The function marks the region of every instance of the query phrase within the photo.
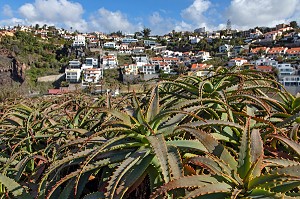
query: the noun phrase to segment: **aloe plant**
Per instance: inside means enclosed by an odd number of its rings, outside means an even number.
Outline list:
[[[194,165],[196,171],[200,168],[200,173],[196,175],[182,177],[169,182],[159,188],[152,194],[151,198],[155,198],[160,195],[167,194],[171,195],[177,192],[175,190],[184,188],[186,191],[183,197],[188,198],[204,197],[207,198],[268,198],[280,198],[291,195],[297,195],[290,191],[298,188],[300,184],[300,174],[297,172],[300,168],[300,164],[289,164],[285,167],[273,169],[268,169],[264,163],[264,152],[263,143],[258,129],[250,129],[250,121],[249,119],[241,137],[239,151],[236,157],[229,152],[226,147],[220,143],[209,134],[203,131],[187,126],[180,126],[177,130],[184,130],[194,135],[205,147],[207,151],[204,155],[198,156],[190,154],[188,159],[188,163]]]

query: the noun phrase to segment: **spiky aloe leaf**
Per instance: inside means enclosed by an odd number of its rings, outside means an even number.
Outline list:
[[[122,178],[121,182],[117,188],[116,193],[114,196],[114,199],[122,198],[126,192],[130,189],[132,190],[131,186],[132,187],[133,185],[135,189],[141,182],[141,180],[143,180],[145,176],[145,172],[152,160],[154,156],[152,155],[148,155],[135,164],[130,170],[130,171],[125,174]]]
[[[251,167],[251,174],[249,174],[250,179],[251,178],[256,177],[261,175],[261,171],[263,167],[263,161],[264,153],[263,142],[260,133],[258,129],[253,129],[251,135],[251,141],[250,145],[251,149],[250,148],[251,162],[252,166]]]
[[[213,175],[216,174],[221,175],[222,177],[223,172],[222,167],[215,161],[211,158],[203,156],[196,156],[198,157],[194,157],[190,159],[189,158],[189,163],[200,166],[210,171]]]
[[[230,122],[219,120],[204,120],[206,121],[201,121],[191,122],[187,124],[182,125],[182,126],[187,127],[201,127],[199,128],[203,127],[220,126],[227,126],[236,128],[242,130],[244,129],[244,127],[236,123]]]
[[[172,145],[177,147],[181,149],[182,150],[192,150],[204,152],[208,152],[208,151],[202,143],[197,140],[169,140],[171,141],[166,141],[167,143],[167,145]]]
[[[124,160],[117,168],[111,177],[111,179],[109,180],[107,188],[108,192],[106,193],[105,194],[107,198],[109,198],[113,199],[116,193],[118,184],[120,183],[123,176],[139,161],[142,157],[147,155],[150,152],[144,151],[137,151]]]
[[[171,179],[175,179],[179,178],[183,176],[183,169],[181,157],[178,149],[174,146],[168,145],[168,162],[170,167]]]
[[[272,173],[278,174],[282,174],[287,175],[294,177],[299,177],[300,179],[300,164],[298,165],[294,165],[281,168],[278,168],[272,171]]]
[[[279,135],[272,135],[272,137],[286,144],[290,147],[299,155],[300,155],[300,144],[294,141]]]
[[[148,140],[157,158],[161,167],[163,176],[164,182],[169,182],[170,180],[170,175],[168,159],[168,151],[167,147],[166,142],[162,134],[157,134],[159,135],[151,136],[147,136],[147,140]]]
[[[156,86],[152,91],[151,93],[149,105],[146,113],[147,114],[146,117],[147,122],[149,122],[153,120],[155,116],[159,113],[160,108],[159,107],[159,97],[158,86]]]
[[[210,196],[211,194],[211,198],[221,198],[221,196],[226,197],[231,191],[232,187],[228,184],[224,182],[219,182],[217,183],[203,186],[198,188],[193,191],[192,191],[185,196],[184,199],[194,198],[204,196]],[[218,195],[221,193],[223,195]],[[215,196],[217,195],[218,197]]]
[[[299,162],[293,161],[288,159],[272,158],[273,159],[269,158],[265,158],[264,160],[264,164],[266,164],[266,166],[277,166],[275,167],[279,166],[284,167],[300,164]]]
[[[281,183],[275,187],[271,189],[272,192],[281,193],[285,193],[291,190],[300,186],[300,179],[297,181],[289,180],[286,182]]]
[[[169,191],[180,188],[194,188],[203,186],[207,185],[211,185],[219,182],[218,181],[218,180],[213,177],[209,175],[195,175],[191,176],[185,176],[175,180],[171,181],[170,182],[165,184],[157,189],[156,190],[150,197],[151,198],[157,198],[158,196],[168,192]]]
[[[259,139],[257,135],[257,130],[254,130],[253,134],[254,135],[250,137],[250,119],[248,119],[245,128],[243,132],[242,131],[241,144],[239,150],[239,157],[238,161],[239,163],[238,168],[238,172],[241,178],[244,179],[247,175],[250,170],[252,163],[251,159],[253,162],[257,161],[258,158],[261,153],[261,148],[260,148],[256,151],[257,150],[253,148],[251,151],[251,144],[252,144],[254,148],[254,142],[253,144],[251,138],[260,140]],[[258,143],[259,146],[262,143]],[[250,153],[252,152],[253,154]]]
[[[21,185],[12,179],[0,173],[0,183],[5,186],[8,191],[8,192],[12,193],[13,196],[17,198],[24,199],[33,199],[33,197],[28,194]]]
[[[189,126],[182,125],[184,126],[178,126],[177,130],[183,130],[190,133],[196,137],[204,146],[207,150],[207,151],[217,157],[224,162],[230,165],[230,169],[231,168],[234,170],[236,170],[238,164],[234,157],[230,154],[228,150],[221,144],[209,134],[201,130],[192,128]]]
[[[74,192],[74,189],[75,179],[71,179],[64,188],[62,192],[62,194],[61,192],[58,199],[63,199],[70,198],[70,195],[73,190]]]
[[[258,188],[254,189],[253,189],[248,196],[251,199],[263,198],[264,199],[280,199],[284,197],[281,195],[276,195],[276,193],[272,192],[269,190]]]
[[[89,194],[84,197],[83,199],[105,199],[105,197],[104,193],[100,192],[96,192]]]

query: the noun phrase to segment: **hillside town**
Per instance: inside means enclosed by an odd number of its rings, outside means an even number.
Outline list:
[[[196,29],[192,32],[178,32],[174,31],[161,36],[152,36],[150,28],[144,28],[141,32],[129,33],[124,33],[120,31],[108,34],[98,32],[86,33],[73,32],[51,26],[25,26],[3,27],[0,32],[0,38],[13,36],[16,32],[20,31],[32,34],[36,37],[47,42],[56,37],[69,42],[68,51],[74,54],[68,61],[59,77],[66,86],[75,85],[82,88],[94,87],[94,90],[102,92],[107,71],[117,71],[118,75],[117,80],[120,85],[136,84],[147,81],[157,81],[162,77],[168,78],[179,75],[187,75],[204,77],[213,75],[213,69],[219,67],[236,67],[240,70],[258,70],[275,76],[284,87],[294,94],[299,93],[300,77],[299,69],[300,61],[300,31],[297,23],[293,21],[288,24],[279,24],[274,27],[257,27],[247,30],[240,31],[231,29],[231,23],[228,19],[226,30],[206,31],[205,27]],[[64,91],[60,88],[49,89],[49,94],[57,94],[70,91],[64,86]],[[113,88],[106,87],[106,89],[114,89],[115,93],[119,94],[118,86],[114,84]],[[92,52],[89,56],[87,52]]]

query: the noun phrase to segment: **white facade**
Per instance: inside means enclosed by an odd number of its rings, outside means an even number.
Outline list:
[[[232,49],[232,46],[227,44],[223,44],[225,45],[219,46],[219,53],[223,53],[228,52]]]
[[[66,81],[71,82],[73,83],[81,81],[80,80],[81,73],[82,71],[81,66],[81,62],[77,60],[71,60],[73,61],[69,61],[69,65],[65,70],[66,77]]]
[[[276,60],[265,58],[260,58],[260,59],[252,61],[250,63],[255,65],[256,66],[270,66],[277,67],[278,63]]]
[[[130,65],[125,65],[124,67],[124,71],[125,75],[136,75],[138,74],[138,70],[139,68],[137,64],[128,64]]]
[[[118,64],[117,57],[113,54],[108,54],[108,55],[103,57],[103,65],[104,69],[112,69],[116,68]]]
[[[279,77],[286,76],[295,75],[296,73],[296,69],[292,67],[290,63],[281,63],[283,64],[278,64],[276,68],[277,68],[279,73],[278,75]]]
[[[249,62],[245,59],[239,58],[234,58],[236,59],[231,59],[228,63],[228,67],[237,66],[241,66],[246,63]]]
[[[102,70],[99,68],[88,68],[90,69],[85,69],[83,72],[83,76],[82,85],[84,86],[88,86],[90,84],[95,84],[99,83],[100,79],[103,78]]]
[[[156,74],[155,65],[147,64],[143,64],[143,65],[139,67],[139,69],[140,73],[147,74]]]
[[[98,68],[98,59],[94,58],[86,58],[84,65],[83,63],[81,68],[82,70],[85,69],[94,68]]]
[[[116,43],[114,42],[107,42],[103,44],[103,47],[106,48],[116,48]]]
[[[85,36],[81,35],[76,35],[74,38],[73,45],[75,47],[79,47],[87,45],[86,44],[85,40]]]

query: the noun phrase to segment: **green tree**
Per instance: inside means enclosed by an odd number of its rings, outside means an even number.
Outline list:
[[[146,28],[146,27],[140,32],[143,34],[144,38],[148,38],[150,36],[151,30],[150,28]]]

